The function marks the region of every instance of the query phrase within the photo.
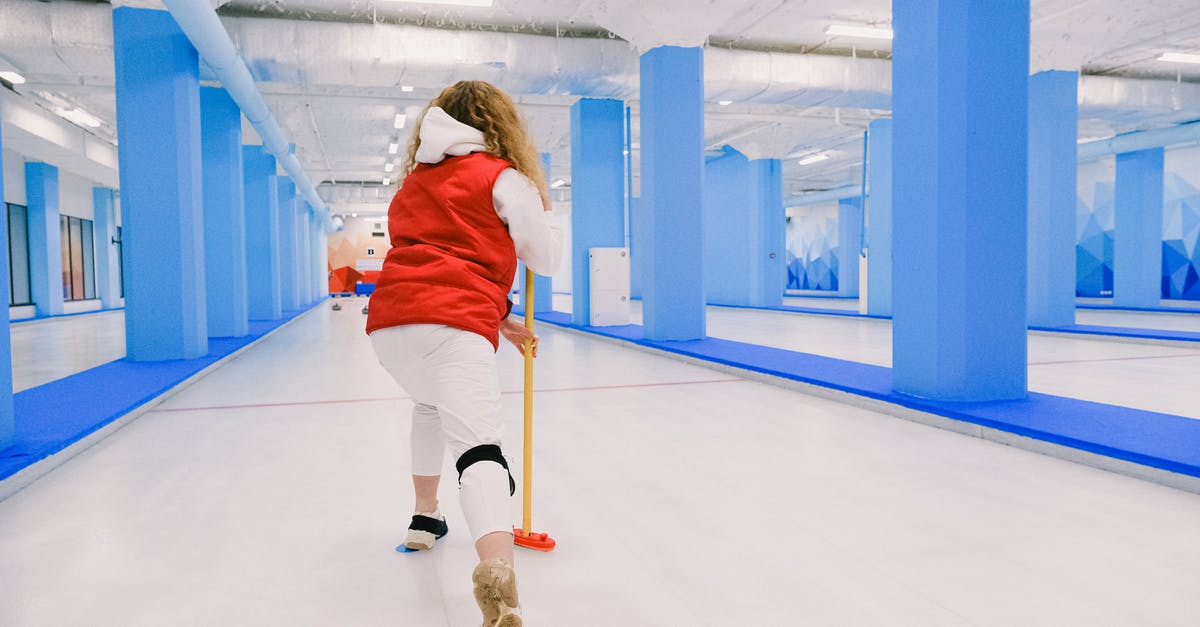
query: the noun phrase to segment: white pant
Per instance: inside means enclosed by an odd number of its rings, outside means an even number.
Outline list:
[[[500,393],[494,349],[490,342],[478,334],[441,325],[406,325],[375,330],[370,336],[379,361],[405,391],[412,396],[415,405],[412,417],[412,467],[414,476],[436,476],[442,473],[444,452],[447,447],[455,461],[469,449],[485,444],[501,445]],[[463,471],[460,483],[460,498],[471,534],[477,540],[490,532],[511,532],[509,474],[500,464],[485,461],[473,464]]]

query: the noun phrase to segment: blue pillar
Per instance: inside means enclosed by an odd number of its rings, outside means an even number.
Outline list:
[[[1028,321],[1031,326],[1051,327],[1071,325],[1075,320],[1076,266],[1076,203],[1078,106],[1077,101],[1078,73],[1073,71],[1047,71],[1031,76],[1029,82],[1029,161],[1028,252]]]
[[[280,277],[278,190],[275,175],[277,166],[275,158],[260,145],[243,145],[244,192],[248,312],[250,320],[276,320],[282,317]]]
[[[541,313],[553,311],[553,291],[551,277],[539,275],[535,275],[534,292],[534,313]],[[548,186],[551,180],[551,153],[540,153],[544,175]],[[525,307],[525,294],[527,293],[525,269],[523,264],[518,268],[522,307]]]
[[[12,444],[15,428],[14,419],[11,344],[10,330],[11,326],[8,316],[4,316],[0,328],[0,451]],[[11,288],[9,284],[9,255],[0,255],[0,281],[5,287],[4,293],[8,293]],[[0,204],[3,204],[4,195],[3,170],[3,136],[0,130]],[[7,212],[3,220],[0,220],[0,240],[7,246],[9,241]]]
[[[862,197],[839,199],[838,224],[838,263],[839,267],[838,280],[838,295],[842,297],[859,297],[859,268],[862,237]]]
[[[205,305],[199,86],[199,55],[167,11],[123,7],[113,10],[115,73],[124,246],[127,356],[136,362],[196,358],[207,354],[207,325]]]
[[[649,210],[639,197],[629,197],[630,233],[631,299],[643,299],[643,286],[647,283],[646,276],[649,263],[650,239]]]
[[[93,187],[94,229],[94,242],[97,295],[103,309],[111,309],[121,306],[121,300],[119,281],[119,260],[114,242],[116,236],[115,191],[109,188]]]
[[[315,243],[318,254],[318,259],[317,266],[319,270],[319,278],[320,298],[325,299],[329,294],[329,274],[327,233],[323,222],[318,221],[316,232],[318,236],[316,243]]]
[[[752,251],[757,233],[757,213],[749,159],[735,150],[726,147],[724,156],[705,158],[703,220],[703,264],[706,302],[716,304],[749,306],[753,289],[755,260]]]
[[[312,208],[308,202],[302,202],[297,218],[297,230],[299,258],[298,266],[300,274],[299,282],[300,288],[300,301],[302,306],[306,306],[314,302],[311,256],[312,255],[310,219]]]
[[[706,326],[703,261],[704,120],[703,101],[703,49],[665,46],[643,53],[640,60],[641,197],[649,213],[650,245],[643,288],[645,333],[647,338],[657,340],[686,340],[704,338]]]
[[[279,258],[281,297],[281,306],[284,311],[299,309],[296,230],[297,206],[294,183],[286,176],[277,176],[278,196],[279,243]]]
[[[782,165],[779,159],[759,159],[750,161],[754,203],[752,207],[756,214],[758,237],[752,254],[757,261],[753,274],[754,286],[751,296],[751,305],[763,307],[777,307],[782,305],[783,294],[786,288],[786,214],[783,206],[782,189]]]
[[[61,315],[64,311],[64,288],[60,216],[58,170],[55,166],[38,162],[26,162],[25,175],[28,215],[31,292],[38,316]]]
[[[240,337],[248,334],[248,313],[242,141],[242,118],[240,110],[224,88],[204,87],[201,91],[205,267],[208,334],[213,337]]]
[[[780,161],[767,159],[751,161],[735,150],[728,148],[723,156],[705,160],[704,245],[705,294],[708,303],[747,306],[780,306],[786,283],[784,262],[785,252],[785,216],[782,205]]]
[[[314,300],[319,301],[325,298],[328,292],[327,270],[324,264],[322,253],[324,245],[322,236],[324,232],[321,219],[316,214],[310,214],[309,218],[311,261]]]
[[[930,0],[926,2],[893,1],[894,233],[894,270],[893,381],[897,392],[945,401],[982,401],[1023,398],[1026,394],[1026,276],[1028,141],[1029,0]]]
[[[1142,151],[1117,155],[1114,207],[1115,220],[1113,262],[1113,285],[1114,305],[1130,307],[1158,307],[1162,294],[1162,261],[1164,170],[1164,149],[1156,148]]]
[[[892,316],[893,249],[892,216],[893,211],[892,140],[892,119],[884,118],[870,122],[868,134],[869,150],[868,175],[869,195],[867,205],[867,234],[868,258],[867,313],[873,315]]]
[[[588,249],[595,247],[623,247],[625,243],[624,222],[624,167],[623,146],[624,110],[622,102],[617,100],[583,98],[571,107],[572,234],[571,251],[573,306],[573,324],[588,325],[590,320],[589,273]]]

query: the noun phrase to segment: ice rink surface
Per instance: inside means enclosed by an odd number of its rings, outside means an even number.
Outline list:
[[[525,615],[530,626],[697,625],[1200,625],[1200,496],[909,422],[545,327],[537,374],[535,527],[558,538],[554,554],[518,553],[518,569]],[[411,404],[374,360],[358,306],[332,313],[327,304],[308,314],[0,505],[0,625],[479,625],[468,581],[474,558],[449,469],[440,495],[452,531],[431,553],[395,554],[411,513],[407,427]],[[885,361],[874,349],[883,333],[873,321],[846,320],[847,326],[800,330],[773,313],[710,311],[711,335],[769,333],[817,337],[798,349],[818,352],[813,341],[847,344],[845,358]],[[520,457],[521,375],[519,355],[505,346],[499,358],[511,457]],[[1065,361],[1090,356],[1091,347],[1031,339],[1033,361]],[[1178,353],[1151,346],[1105,342],[1104,350]],[[1176,369],[1198,357],[1158,358],[1146,353],[1137,367],[1161,361]],[[1030,369],[1034,387],[1050,385],[1040,367]]]

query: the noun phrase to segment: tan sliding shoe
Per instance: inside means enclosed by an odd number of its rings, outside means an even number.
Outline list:
[[[511,565],[503,559],[495,558],[480,563],[474,570],[472,576],[475,597],[483,615],[483,627],[520,627],[524,624],[517,610],[518,604],[515,574]]]

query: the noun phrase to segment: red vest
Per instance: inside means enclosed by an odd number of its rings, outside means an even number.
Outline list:
[[[512,164],[483,152],[448,158],[437,164],[420,164],[405,180],[389,206],[389,230],[392,242],[369,305],[366,332],[394,326],[416,324],[439,324],[477,333],[498,347],[499,323],[507,313],[507,296],[513,283],[517,262],[514,244],[492,201],[492,188],[499,174]]]

